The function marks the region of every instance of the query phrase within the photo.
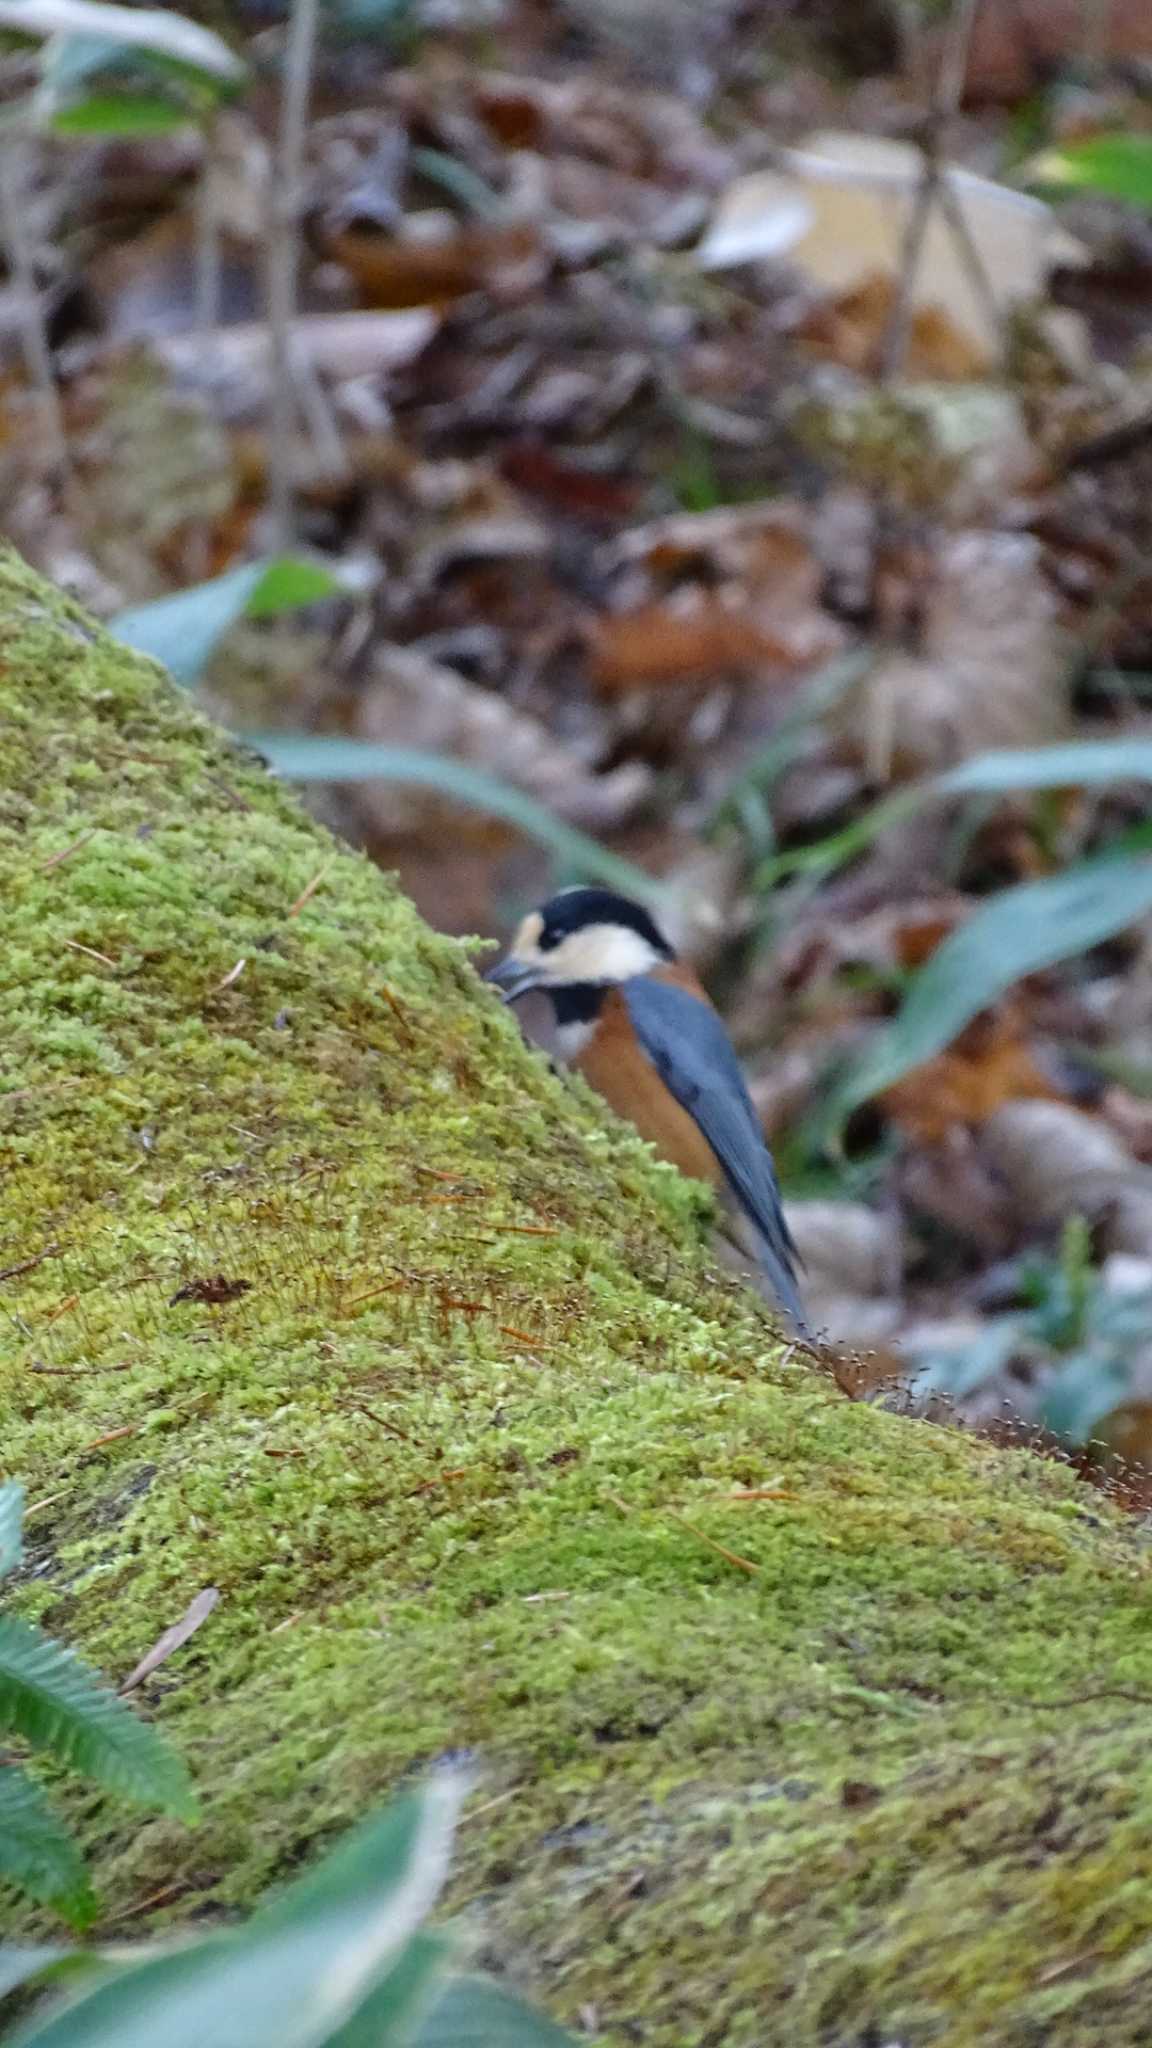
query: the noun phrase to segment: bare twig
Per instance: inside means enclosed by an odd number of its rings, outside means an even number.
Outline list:
[[[950,231],[962,264],[991,334],[1000,336],[1003,328],[1003,316],[984,258],[954,189],[945,175],[940,181],[937,194],[941,215]]]
[[[1099,74],[1106,63],[1111,45],[1113,7],[1112,0],[1082,0],[1081,13],[1080,63],[1091,74]]]
[[[942,53],[934,110],[942,126],[950,125],[961,106],[967,74],[973,35],[983,0],[955,0]]]
[[[878,376],[882,385],[893,385],[904,369],[912,326],[917,283],[932,215],[938,204],[960,249],[967,272],[984,308],[991,306],[995,332],[999,328],[999,315],[980,256],[947,179],[947,155],[952,127],[962,101],[972,39],[982,0],[955,0],[921,138],[922,164],[903,236],[894,294],[879,351]],[[881,490],[875,498],[872,544],[872,609],[880,616],[880,584],[882,561],[899,522],[892,494]]]
[[[294,444],[300,407],[293,347],[293,328],[297,307],[300,210],[306,126],[316,42],[319,0],[293,0],[287,43],[277,151],[269,193],[270,228],[267,273],[267,308],[272,364],[272,385],[270,409],[269,506],[273,546],[289,546],[293,531]]]
[[[324,473],[336,477],[348,476],[350,467],[337,416],[310,352],[294,345],[293,364],[296,394],[302,421],[311,437],[316,454]]]
[[[38,397],[47,456],[58,478],[64,478],[69,467],[65,431],[31,245],[26,230],[25,187],[27,183],[27,152],[20,138],[12,138],[0,146],[0,231],[11,277],[16,289],[22,350],[29,382]]]
[[[937,203],[958,242],[966,268],[980,271],[979,293],[983,302],[994,304],[984,267],[946,180],[947,149],[952,127],[962,101],[972,37],[982,0],[955,0],[942,53],[936,82],[921,141],[922,168],[902,242],[897,286],[880,354],[881,380],[891,382],[901,371],[907,351],[915,292],[928,226]]]
[[[758,1575],[762,1569],[760,1565],[727,1548],[691,1522],[678,1510],[668,1507],[663,1510],[679,1523],[690,1534],[732,1565],[750,1575]]]
[[[914,96],[921,98],[926,97],[929,90],[924,44],[924,26],[921,11],[914,0],[894,0],[892,15],[893,25],[898,41],[900,71],[906,85]]]
[[[926,236],[939,185],[939,168],[935,157],[926,147],[922,168],[902,242],[897,284],[881,347],[879,371],[882,382],[891,383],[901,372],[907,352],[915,291]]]
[[[94,837],[96,828],[90,828],[42,863],[39,871],[44,874],[64,863]]]
[[[217,113],[209,112],[202,122],[202,158],[194,199],[194,338],[198,347],[209,352],[218,331],[222,310],[222,255],[220,173],[220,133]],[[211,532],[207,522],[199,522],[190,532],[185,550],[184,571],[189,582],[199,582],[210,574]]]
[[[65,938],[60,942],[68,949],[91,958],[108,967],[114,969],[118,964],[115,959],[103,952],[80,942]]]
[[[33,1270],[46,1260],[56,1255],[60,1249],[59,1243],[51,1243],[38,1252],[0,1269],[0,1281],[19,1276]]]
[[[333,863],[336,856],[332,855],[322,866],[296,898],[285,915],[290,919],[295,918],[308,903],[321,885]]]
[[[215,118],[209,117],[203,125],[203,154],[195,201],[195,325],[200,336],[207,337],[219,325],[221,306],[221,244],[218,202],[216,157],[217,135]]]
[[[1123,1687],[1112,1687],[1095,1689],[1057,1699],[1023,1698],[1017,1703],[1034,1710],[1065,1710],[1081,1705],[1106,1700],[1119,1700],[1147,1706],[1152,1705],[1152,1694],[1135,1688]]]

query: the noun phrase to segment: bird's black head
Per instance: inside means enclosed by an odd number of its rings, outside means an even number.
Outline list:
[[[631,933],[662,959],[671,960],[673,952],[648,910],[641,904],[603,887],[575,886],[564,890],[555,895],[534,914],[541,920],[537,944],[541,952],[556,952],[571,936],[583,933],[618,930]]]
[[[648,972],[675,955],[650,914],[641,904],[602,887],[582,886],[561,891],[523,920],[506,958],[491,976],[512,1000],[534,988],[555,990],[579,987],[602,990]]]

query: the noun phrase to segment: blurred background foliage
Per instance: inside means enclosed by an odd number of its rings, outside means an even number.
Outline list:
[[[1152,1443],[1152,19],[1144,0],[801,6],[797,0],[482,0],[251,0],[182,14],[79,0],[1,0],[3,121],[0,131],[0,462],[6,535],[239,731],[448,930],[497,936],[554,882],[590,876],[649,899],[704,975],[731,1024],[783,1175],[815,1311],[860,1395],[1020,1434],[1148,1497]]]

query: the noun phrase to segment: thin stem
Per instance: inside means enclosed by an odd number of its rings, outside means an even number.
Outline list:
[[[294,353],[294,369],[301,419],[310,436],[318,459],[325,473],[336,477],[349,475],[349,463],[339,423],[332,403],[317,370],[315,362],[307,350],[297,347]]]
[[[951,128],[962,101],[972,39],[982,0],[957,0],[950,18],[922,141],[922,168],[903,238],[896,290],[880,353],[880,377],[888,384],[900,374],[907,352],[917,281],[931,215],[938,202],[945,200],[942,211],[959,243],[967,268],[976,253],[962,221],[958,230],[956,217],[959,210],[946,184],[946,154]],[[978,290],[983,300],[990,290],[981,264]]]
[[[217,165],[218,130],[215,116],[208,116],[202,126],[203,155],[194,198],[194,329],[206,346],[220,322],[222,266]],[[184,551],[184,574],[189,583],[201,581],[208,575],[211,556],[211,536],[209,527],[201,521],[189,535]]]
[[[221,241],[218,208],[216,153],[217,132],[215,119],[209,117],[203,128],[203,159],[195,198],[195,319],[197,332],[203,336],[219,326],[221,294]]]
[[[983,0],[956,0],[949,22],[941,61],[933,112],[942,132],[949,127],[960,109],[966,80],[973,34]]]
[[[944,200],[943,216],[957,240],[971,275],[971,258],[980,261],[968,235],[947,180],[947,149],[954,120],[961,107],[973,36],[982,0],[954,0],[921,141],[921,170],[904,231],[895,291],[880,347],[878,373],[881,383],[890,386],[899,378],[906,360],[914,313],[916,288],[932,214],[938,202]],[[899,529],[900,519],[892,491],[882,489],[875,498],[872,540],[872,612],[880,618],[882,564],[887,547]],[[984,304],[991,290],[980,266],[980,283],[972,282]]]
[[[1080,60],[1085,70],[1092,76],[1098,76],[1105,66],[1111,46],[1113,9],[1112,0],[1082,0],[1081,15]]]
[[[983,256],[955,191],[945,176],[941,179],[937,194],[941,215],[949,229],[971,286],[992,334],[1001,338],[1003,317]]]
[[[267,277],[267,299],[272,383],[269,422],[269,511],[273,545],[280,549],[291,544],[294,530],[294,445],[300,409],[293,345],[293,329],[297,308],[300,205],[305,141],[318,24],[318,0],[293,0],[288,36],[277,150],[270,187],[270,226]]]
[[[21,344],[28,380],[38,399],[47,454],[58,477],[66,476],[69,467],[66,437],[31,245],[26,232],[25,194],[27,161],[23,143],[10,140],[0,147],[0,233],[17,297]]]
[[[926,152],[902,241],[896,289],[888,316],[880,352],[879,374],[882,382],[888,385],[899,376],[906,357],[911,328],[914,297],[925,241],[939,182],[939,167],[934,157]]]

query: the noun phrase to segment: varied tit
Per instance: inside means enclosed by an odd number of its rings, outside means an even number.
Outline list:
[[[783,1215],[772,1161],[725,1027],[694,974],[680,962],[646,909],[602,887],[576,887],[562,891],[523,920],[507,956],[488,975],[510,1003],[537,989],[547,993],[554,1010],[558,1055],[574,1068],[669,1161],[685,1173],[728,1189],[753,1229],[758,1255],[776,1297],[800,1335],[809,1336],[795,1278],[796,1251]]]

